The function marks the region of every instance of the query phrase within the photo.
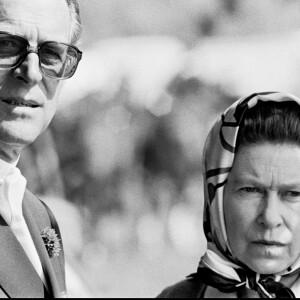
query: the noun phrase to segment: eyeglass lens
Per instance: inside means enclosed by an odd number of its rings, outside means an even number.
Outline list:
[[[81,58],[81,53],[73,46],[61,43],[53,42],[44,42],[40,47],[38,52],[41,70],[44,75],[54,78],[62,79],[69,78],[75,73],[78,63]],[[21,63],[28,53],[27,51],[28,45],[27,41],[21,37],[16,36],[4,33],[0,33],[0,69],[9,69],[15,67],[20,63]]]
[[[58,78],[63,78],[68,77],[73,75],[76,69],[78,60],[77,53],[75,49],[67,45],[53,42],[48,43],[43,45],[40,49],[39,55],[41,67],[45,74],[51,77]]]

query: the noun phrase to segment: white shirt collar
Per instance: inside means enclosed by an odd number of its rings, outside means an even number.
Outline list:
[[[15,162],[13,163],[9,163],[1,159],[0,160],[0,178],[2,178],[8,175],[12,168],[15,168],[17,164],[19,159]]]

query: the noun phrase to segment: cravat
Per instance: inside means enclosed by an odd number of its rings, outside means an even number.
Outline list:
[[[46,281],[40,260],[23,215],[22,210],[22,203],[25,190],[27,182],[20,172],[19,168],[12,167],[8,175],[4,177],[3,188],[3,193],[4,199],[0,199],[0,201],[6,204],[0,206],[0,212],[3,217],[10,227],[17,239],[20,243],[35,269],[46,286]],[[2,213],[2,207],[6,207],[5,208]]]

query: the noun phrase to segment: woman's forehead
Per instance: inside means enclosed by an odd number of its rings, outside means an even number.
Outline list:
[[[230,179],[235,181],[250,180],[257,180],[267,178],[274,180],[300,182],[300,147],[295,145],[285,144],[276,145],[268,143],[263,144],[258,144],[243,146],[238,152],[235,157],[232,169],[229,175]]]

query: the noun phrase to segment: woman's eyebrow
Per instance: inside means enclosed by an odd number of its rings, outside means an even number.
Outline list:
[[[232,182],[237,183],[254,182],[258,182],[260,181],[258,177],[256,177],[253,173],[253,175],[239,172],[233,176],[229,176],[228,179]]]
[[[297,188],[295,189],[300,189],[300,181],[293,183],[280,184],[280,188],[283,189],[293,189]]]

